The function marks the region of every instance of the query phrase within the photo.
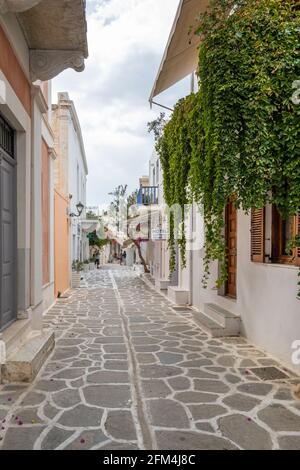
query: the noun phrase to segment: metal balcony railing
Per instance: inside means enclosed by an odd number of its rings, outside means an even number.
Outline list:
[[[145,187],[141,186],[139,190],[137,198],[137,204],[140,205],[157,205],[158,203],[158,187],[156,186],[149,186]]]

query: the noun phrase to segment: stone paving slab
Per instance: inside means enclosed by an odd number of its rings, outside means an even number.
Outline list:
[[[172,449],[186,450],[191,449],[300,449],[300,402],[293,393],[293,388],[300,380],[263,352],[242,338],[211,339],[195,324],[191,311],[175,311],[169,301],[149,286],[131,270],[113,265],[95,272],[88,273],[80,288],[72,291],[67,299],[62,299],[44,316],[45,328],[54,330],[56,335],[56,349],[32,385],[14,384],[0,386],[0,449],[93,449],[97,450]],[[267,367],[273,367],[282,372],[277,380],[269,380]]]

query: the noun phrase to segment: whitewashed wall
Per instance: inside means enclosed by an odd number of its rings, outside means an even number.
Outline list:
[[[76,205],[80,202],[86,207],[86,186],[87,178],[82,151],[79,139],[72,117],[70,115],[68,130],[68,150],[69,172],[69,191],[72,196],[70,203],[70,209],[72,213],[77,213]],[[76,218],[73,218],[71,224],[71,237],[70,246],[71,260],[73,261],[77,259],[84,261],[88,255],[88,241],[85,234],[81,232],[80,219]],[[82,215],[81,219],[85,219],[85,210]]]
[[[250,259],[250,244],[251,240],[250,223],[250,215],[246,215],[243,211],[238,211],[237,246],[237,299],[235,300],[219,295],[215,287],[217,276],[218,266],[214,262],[212,266],[212,275],[207,289],[203,289],[201,282],[203,275],[203,251],[195,251],[193,255],[193,305],[202,310],[205,302],[213,302],[241,316],[242,322],[242,334],[254,343],[280,359],[290,368],[300,372],[300,366],[292,364],[291,357],[293,352],[292,343],[296,340],[300,340],[300,302],[297,298],[297,279],[298,267],[275,264],[252,263]]]

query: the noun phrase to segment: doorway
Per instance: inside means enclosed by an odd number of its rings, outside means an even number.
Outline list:
[[[226,283],[225,292],[226,296],[233,298],[237,298],[237,210],[235,206],[233,201],[231,200],[227,205],[226,209],[225,220],[226,227],[225,231],[226,243],[228,258],[227,271],[228,269],[228,278]]]
[[[16,227],[16,182],[15,139],[15,135],[14,131],[0,114],[0,330],[2,330],[15,320],[17,316],[17,304],[16,300],[17,296],[16,269],[17,246]]]

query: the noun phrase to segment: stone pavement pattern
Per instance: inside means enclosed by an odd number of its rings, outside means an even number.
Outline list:
[[[263,381],[253,374],[251,368],[275,365],[275,361],[242,338],[210,339],[194,322],[190,312],[175,312],[167,300],[148,286],[128,268],[112,267],[88,274],[80,289],[73,290],[68,299],[60,299],[45,317],[45,327],[56,331],[56,349],[33,384],[29,385],[5,385],[0,387],[0,449],[96,449],[111,450],[160,449],[300,449],[300,403],[292,396],[292,384],[298,379],[290,375],[288,380]]]

